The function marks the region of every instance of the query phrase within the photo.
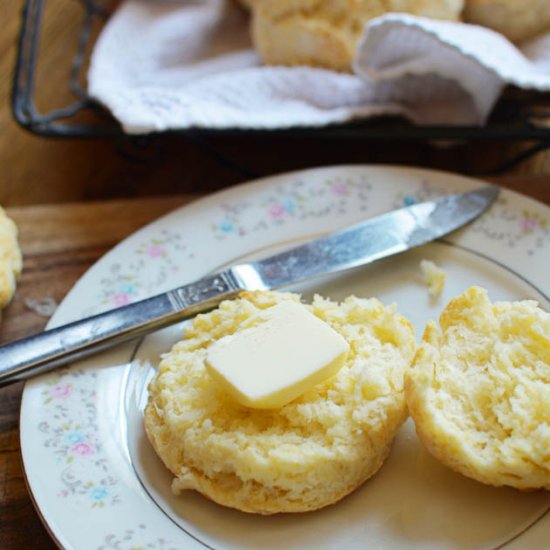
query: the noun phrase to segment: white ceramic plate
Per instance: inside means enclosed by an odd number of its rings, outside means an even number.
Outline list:
[[[166,351],[181,336],[181,325],[151,335],[139,344],[128,344],[29,382],[24,391],[21,415],[21,444],[25,469],[34,500],[53,537],[64,547],[77,550],[108,548],[185,549],[189,548],[288,549],[323,548],[446,549],[547,548],[550,537],[550,495],[545,492],[526,493],[483,486],[449,471],[430,457],[420,445],[410,421],[401,429],[389,459],[377,475],[341,502],[315,513],[266,517],[248,515],[219,506],[192,492],[175,499],[169,489],[170,477],[147,443],[141,421],[148,380],[161,352]],[[262,256],[292,243],[409,203],[479,186],[481,182],[445,173],[388,167],[343,166],[298,172],[260,180],[221,192],[182,208],[144,228],[113,249],[81,278],[51,320],[50,327],[145,297],[191,281],[237,259]],[[493,299],[535,299],[549,308],[550,208],[517,194],[503,190],[497,203],[481,219],[443,240],[338,277],[328,278],[300,289],[306,296],[314,291],[339,299],[350,293],[379,296],[386,303],[396,302],[400,311],[413,321],[419,336],[427,320],[436,318],[446,301],[474,283],[488,288]],[[419,260],[429,258],[447,270],[447,284],[440,300],[431,301],[420,275]]]

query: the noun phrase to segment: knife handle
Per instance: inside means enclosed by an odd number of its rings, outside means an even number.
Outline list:
[[[83,358],[96,352],[188,318],[198,313],[212,309],[223,300],[233,298],[243,289],[231,270],[226,270],[162,294],[125,306],[40,333],[5,345],[0,347],[0,386],[28,378],[33,375],[45,372],[68,362]]]

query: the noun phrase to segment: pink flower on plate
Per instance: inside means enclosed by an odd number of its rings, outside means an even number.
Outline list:
[[[165,250],[162,246],[154,244],[152,244],[147,247],[146,251],[146,255],[152,258],[158,258],[164,256],[166,252]]]
[[[534,231],[537,227],[538,223],[538,220],[533,217],[527,215],[520,219],[520,224],[522,231],[526,233],[530,233]]]
[[[124,292],[116,292],[111,295],[110,300],[115,306],[122,306],[126,305],[130,303],[131,299],[129,294]]]
[[[331,189],[333,193],[339,196],[344,196],[348,194],[349,194],[349,186],[345,183],[341,182],[337,182],[332,184]]]
[[[95,454],[96,450],[94,445],[87,441],[79,441],[71,446],[69,450],[71,454],[76,455],[83,457],[90,456]]]
[[[273,203],[275,204],[270,205],[268,211],[271,218],[275,220],[280,220],[284,218],[285,214],[285,209],[282,205],[278,203]]]
[[[61,399],[66,399],[72,394],[72,389],[71,385],[67,384],[59,384],[50,389],[50,394],[52,398]]]

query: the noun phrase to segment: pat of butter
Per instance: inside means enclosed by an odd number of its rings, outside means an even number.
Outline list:
[[[206,367],[209,372],[239,403],[253,408],[264,409],[278,408],[293,400],[318,383],[336,374],[345,362],[349,348],[347,341],[326,323],[311,313],[300,303],[285,301],[262,312],[263,320],[234,334],[223,338],[211,345],[207,352]]]

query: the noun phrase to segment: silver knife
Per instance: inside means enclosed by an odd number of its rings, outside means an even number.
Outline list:
[[[452,195],[398,209],[309,242],[259,261],[235,265],[189,284],[132,304],[52,329],[0,347],[0,386],[44,372],[58,366],[175,323],[212,309],[223,300],[235,298],[242,290],[276,289],[304,280],[357,267],[394,254],[405,251],[443,236],[475,219],[493,203],[499,192],[497,187],[489,185],[470,192]]]

